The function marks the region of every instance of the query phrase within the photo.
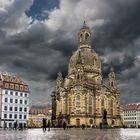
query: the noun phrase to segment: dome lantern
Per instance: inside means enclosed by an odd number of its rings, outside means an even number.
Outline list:
[[[87,25],[85,21],[84,22],[82,28],[81,27],[80,31],[78,35],[79,41],[79,48],[86,48],[84,47],[88,48],[86,47],[91,48],[90,44],[91,40],[91,34],[90,29]]]

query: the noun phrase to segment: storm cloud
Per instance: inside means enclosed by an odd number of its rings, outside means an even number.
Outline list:
[[[139,50],[140,42],[140,0],[101,0],[60,0],[58,5],[49,11],[47,11],[47,18],[42,20],[38,18],[32,17],[32,15],[26,14],[34,4],[35,1],[31,0],[0,0],[1,5],[0,6],[0,71],[7,71],[21,76],[30,86],[32,103],[34,104],[50,102],[50,95],[55,86],[55,80],[59,71],[63,73],[64,78],[67,74],[67,69],[69,61],[73,51],[75,51],[78,47],[77,34],[83,23],[83,20],[86,19],[88,25],[91,29],[92,33],[92,47],[100,56],[102,60],[105,80],[108,75],[110,62],[112,62],[115,68],[116,76],[121,93],[121,103],[124,104],[130,102],[140,101],[140,86],[139,88],[140,81],[140,48]],[[44,14],[45,10],[41,12]]]

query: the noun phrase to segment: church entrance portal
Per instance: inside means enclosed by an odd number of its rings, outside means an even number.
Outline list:
[[[80,127],[80,119],[78,119],[80,118],[76,119],[76,126],[79,127]]]

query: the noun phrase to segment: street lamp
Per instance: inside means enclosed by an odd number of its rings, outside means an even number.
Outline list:
[[[51,115],[52,128],[54,126],[54,122],[56,119],[56,93],[57,92],[53,91],[51,96],[52,100],[52,117]]]

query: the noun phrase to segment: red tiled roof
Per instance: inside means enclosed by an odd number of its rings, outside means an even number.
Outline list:
[[[42,108],[39,108],[35,107],[37,108],[33,107],[29,110],[29,114],[36,115],[40,114],[44,114],[45,115],[50,114],[50,108],[46,107]]]
[[[0,80],[7,82],[15,83],[24,85],[28,85],[24,82],[23,81],[20,77],[13,74],[7,73],[0,73]]]
[[[139,110],[140,110],[140,102],[138,103],[130,103],[126,104],[126,105],[124,109],[124,111]]]

